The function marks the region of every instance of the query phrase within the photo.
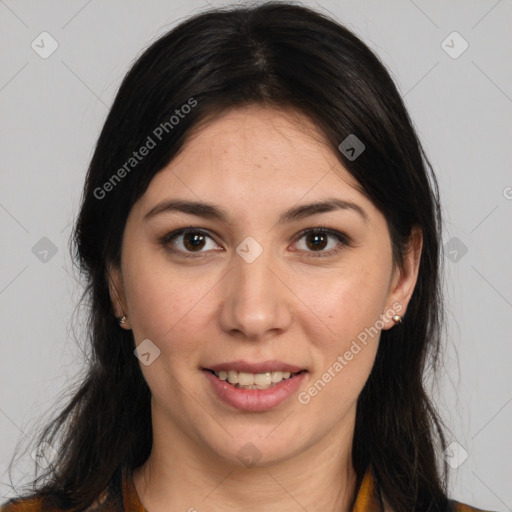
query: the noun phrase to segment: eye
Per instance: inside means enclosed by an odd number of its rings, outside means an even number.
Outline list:
[[[173,252],[192,253],[203,253],[202,249],[206,248],[208,250],[215,249],[216,245],[210,235],[203,231],[198,229],[185,228],[169,233],[160,239],[161,244]],[[212,242],[208,248],[208,239]]]
[[[310,228],[299,233],[296,241],[300,242],[304,239],[299,250],[306,253],[306,257],[326,257],[334,255],[338,253],[345,247],[350,245],[350,240],[348,236],[338,231],[322,226],[315,228]],[[167,234],[160,238],[160,244],[170,251],[176,253],[182,253],[190,257],[195,253],[199,255],[211,250],[215,250],[218,246],[208,233],[198,228],[183,228]]]
[[[300,233],[298,240],[300,243],[304,238],[304,244],[297,244],[303,247],[299,249],[311,254],[306,254],[306,257],[325,257],[334,255],[338,253],[346,246],[350,245],[350,240],[346,235],[338,231],[323,227],[308,229]],[[329,247],[331,249],[324,250]],[[328,242],[330,238],[331,243]]]

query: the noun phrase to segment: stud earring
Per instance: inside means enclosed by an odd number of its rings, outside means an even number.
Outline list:
[[[402,316],[400,315],[394,315],[392,318],[392,320],[396,323],[394,324],[398,324],[402,322]]]
[[[118,318],[118,321],[120,325],[122,325],[126,323],[127,319],[127,318],[124,314],[122,317]]]

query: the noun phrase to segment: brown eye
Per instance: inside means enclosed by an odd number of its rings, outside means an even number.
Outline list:
[[[328,236],[324,233],[309,233],[305,236],[306,238],[306,244],[308,248],[315,251],[317,250],[321,250],[325,248],[328,242]]]
[[[208,250],[217,248],[217,245],[209,235],[200,230],[194,229],[183,229],[168,234],[161,238],[160,243],[169,249],[175,252],[202,254]]]
[[[331,256],[336,254],[346,246],[350,245],[348,237],[342,233],[328,228],[317,228],[304,231],[299,236],[299,242],[305,240],[303,244],[298,243],[300,250],[306,253],[306,256],[317,257]]]
[[[192,233],[185,233],[183,237],[183,245],[189,250],[194,251],[197,249],[202,249],[205,244],[205,238],[202,234]]]

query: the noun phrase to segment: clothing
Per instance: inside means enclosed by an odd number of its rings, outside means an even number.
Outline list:
[[[119,476],[116,483],[115,478],[111,488],[106,491],[88,508],[83,512],[110,512],[117,510],[124,512],[146,512],[138,496],[133,480],[131,472],[124,470]],[[351,512],[384,512],[376,491],[374,480],[369,469],[364,476],[358,491],[356,500]],[[34,497],[23,500],[11,500],[0,507],[0,512],[41,512],[41,503],[39,498]],[[486,512],[461,503],[452,501],[451,512]]]

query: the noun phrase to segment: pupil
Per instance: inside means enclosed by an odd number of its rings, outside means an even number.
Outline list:
[[[307,238],[310,240],[312,239],[315,241],[311,247],[309,243],[308,246],[310,248],[317,249],[321,249],[325,248],[326,244],[325,245],[326,240],[326,236],[323,234],[315,234],[313,235],[309,235],[311,236]],[[321,243],[319,244],[315,243],[322,239],[323,239],[323,244]]]
[[[204,244],[204,236],[200,234],[187,234],[184,238],[184,243],[187,248],[187,249],[194,248],[201,248]]]

